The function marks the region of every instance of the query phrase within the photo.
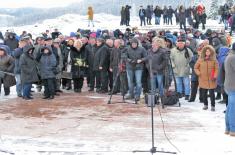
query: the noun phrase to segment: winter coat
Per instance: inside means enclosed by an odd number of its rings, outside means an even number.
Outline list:
[[[206,24],[206,21],[207,17],[206,13],[203,13],[200,17],[199,15],[199,20],[200,20],[202,24]]]
[[[179,15],[178,13],[179,22],[181,23],[185,23],[186,21],[186,15],[185,10],[180,10]]]
[[[174,47],[171,51],[170,59],[171,58],[173,70],[174,70],[174,73],[176,77],[182,77],[189,76],[190,74],[190,68],[189,63],[193,56],[193,55],[192,51],[188,48],[184,48],[183,50],[179,50],[179,49],[175,47],[175,49]],[[186,53],[188,53],[188,57],[186,59]]]
[[[116,68],[117,68],[121,60],[121,58],[122,50],[119,48],[113,48],[110,54],[110,67],[111,69]]]
[[[160,8],[155,8],[154,13],[156,17],[162,17],[160,16],[164,13],[163,12]]]
[[[197,75],[198,75],[199,79],[199,87],[205,89],[215,89],[217,86],[216,79],[218,76],[218,63],[216,59],[216,55],[215,51],[212,46],[205,46],[202,50],[201,56],[198,60],[194,67],[194,70]],[[212,51],[211,55],[209,60],[205,60],[205,54],[207,49],[211,49],[209,50]]]
[[[94,57],[93,70],[98,71],[100,66],[101,67],[104,68],[101,70],[108,70],[109,66],[109,56],[108,51],[109,53],[109,48],[104,44],[102,44],[102,45],[96,48]]]
[[[12,56],[11,58],[11,56],[7,54],[7,49],[4,47],[0,46],[0,50],[1,48],[5,53],[3,54],[5,55],[0,57],[0,71],[9,72],[9,73],[13,73],[14,67],[14,60]],[[15,77],[10,75],[5,74],[0,72],[0,86],[2,83],[3,82],[4,87],[8,88],[9,87],[14,86],[16,84]]]
[[[88,14],[88,20],[93,20],[94,13],[91,7],[88,9],[87,16]]]
[[[230,17],[231,19],[231,30],[235,30],[235,13]]]
[[[146,13],[145,9],[140,9],[139,12],[139,17],[146,17]]]
[[[229,54],[225,60],[224,66],[225,68],[225,80],[224,87],[227,92],[234,91],[235,91],[235,79],[234,81],[235,73],[235,51],[232,50]]]
[[[7,45],[10,49],[11,51],[15,50],[18,46],[18,41],[17,38],[16,40],[14,36],[13,39],[8,38],[8,39],[5,40],[5,45]]]
[[[87,46],[86,44],[85,51],[87,59],[87,64],[90,70],[93,70],[94,59],[95,53],[95,45],[88,44]]]
[[[125,10],[126,16],[126,20],[130,20],[130,7],[126,7]]]
[[[72,64],[72,69],[71,67],[72,77],[73,79],[80,78],[85,76],[86,64],[86,57],[85,48],[84,50],[78,49],[77,49],[74,47],[72,47],[71,50],[71,55],[70,53]]]
[[[213,38],[212,40],[212,44],[215,50],[216,54],[220,53],[219,52],[220,47],[222,47],[222,45],[220,39],[216,37],[217,38]]]
[[[125,8],[122,8],[121,13],[120,11],[121,16],[121,20],[124,21],[126,21],[126,17]]]
[[[34,50],[33,46],[29,45],[23,48],[23,52],[24,52],[20,58],[19,63],[19,65],[21,69],[21,82],[23,85],[27,83],[34,83],[39,81],[37,65],[36,61],[33,55],[34,54],[30,55],[29,55],[28,51],[32,49]]]
[[[152,12],[150,7],[146,9],[146,16],[147,18],[151,18],[152,16]]]
[[[219,86],[223,86],[224,85],[223,74],[224,74],[223,71],[224,62],[230,51],[231,50],[227,47],[221,47],[219,50],[219,52],[217,56],[217,59],[219,67],[219,71],[218,76],[217,83]]]
[[[166,68],[167,68],[168,62],[167,53],[167,49],[163,48],[159,48],[157,51],[153,52],[153,49],[150,49],[148,53],[148,55],[145,59],[145,60],[147,63],[147,67],[150,73],[151,70],[150,69],[150,63],[152,63],[152,74],[155,75],[163,75]]]
[[[20,57],[23,53],[23,48],[18,48],[13,51],[13,56],[15,59],[15,63],[14,74],[20,74],[21,73],[19,63]]]
[[[174,10],[172,8],[168,8],[170,9],[167,9],[167,17],[172,18],[174,13]]]
[[[57,73],[56,68],[57,64],[56,57],[53,52],[51,47],[49,46],[45,46],[47,47],[43,47],[40,54],[37,56],[37,60],[39,63],[39,67],[41,79],[44,79],[55,78]],[[46,49],[50,50],[48,51],[50,52],[46,54],[42,52]]]
[[[126,65],[127,69],[132,70],[143,70],[144,64],[142,63],[137,64],[137,60],[140,59],[144,59],[147,55],[147,54],[146,50],[142,47],[139,47],[139,46],[135,49],[134,49],[131,47],[130,46],[127,50],[127,63]]]

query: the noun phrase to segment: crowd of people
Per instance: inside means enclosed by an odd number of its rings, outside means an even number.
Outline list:
[[[143,26],[155,24],[156,25],[160,25],[161,21],[162,18],[163,20],[163,24],[166,25],[173,25],[173,18],[175,15],[176,24],[180,24],[180,29],[186,29],[186,23],[187,23],[192,27],[196,29],[198,29],[200,24],[202,24],[202,29],[205,29],[205,26],[207,17],[205,7],[202,3],[198,5],[193,7],[186,8],[182,5],[176,8],[172,8],[172,6],[167,7],[166,5],[162,8],[159,6],[154,7],[153,5],[148,5],[146,9],[142,6],[140,6],[139,10],[138,15],[140,19],[140,26]],[[123,6],[120,13],[121,15],[121,20],[120,25],[124,25],[129,26],[130,24],[130,11],[131,7],[127,5],[128,6]],[[152,23],[152,19],[154,19],[154,23]]]
[[[85,90],[84,79],[85,79],[90,92],[105,94],[116,94],[121,93],[127,99],[131,99],[140,100],[141,94],[145,94],[150,92],[159,93],[161,102],[163,102],[163,97],[170,87],[175,76],[177,96],[189,102],[195,102],[198,93],[199,101],[204,104],[202,110],[208,110],[209,106],[208,101],[208,97],[210,97],[211,105],[210,107],[211,111],[215,111],[215,100],[224,99],[220,101],[226,103],[227,108],[226,113],[226,133],[235,137],[235,120],[234,116],[235,108],[234,100],[235,94],[235,83],[233,79],[235,68],[235,43],[232,43],[231,35],[223,30],[218,31],[209,29],[204,33],[197,29],[187,28],[183,30],[171,32],[162,30],[160,31],[152,30],[147,33],[141,33],[136,29],[126,28],[125,32],[118,30],[112,31],[99,29],[95,32],[87,30],[78,29],[76,33],[71,33],[69,37],[66,37],[56,29],[52,33],[48,30],[37,37],[33,40],[32,35],[25,31],[19,36],[12,32],[0,33],[0,84],[3,88],[6,96],[10,94],[10,87],[16,85],[16,91],[18,96],[26,100],[32,100],[32,86],[36,87],[38,92],[44,90],[43,95],[43,99],[52,99],[66,90],[72,90],[76,93],[80,93]]]

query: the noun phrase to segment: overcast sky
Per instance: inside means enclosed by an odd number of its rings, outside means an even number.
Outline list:
[[[82,1],[80,0],[0,0],[1,1],[0,4],[0,8],[13,8],[30,7],[47,8],[57,7],[61,7],[66,6],[72,3]]]

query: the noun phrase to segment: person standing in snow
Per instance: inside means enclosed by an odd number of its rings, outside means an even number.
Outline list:
[[[197,75],[199,79],[199,86],[202,90],[202,94],[204,105],[203,110],[207,110],[208,108],[208,99],[207,101],[208,94],[207,96],[208,92],[209,91],[211,102],[211,111],[215,111],[215,94],[214,92],[217,85],[216,81],[218,76],[218,63],[216,59],[216,54],[215,50],[212,46],[208,45],[202,49],[202,50],[200,58],[196,63],[194,67],[194,70]]]
[[[139,14],[140,22],[141,22],[140,26],[142,26],[143,22],[145,27],[146,24],[145,18],[146,16],[146,12],[144,8],[143,10],[143,6],[140,6]]]
[[[226,112],[225,120],[226,124],[225,134],[229,134],[231,136],[235,136],[235,117],[234,112],[235,114],[235,101],[234,103],[235,97],[235,83],[234,78],[235,74],[234,69],[235,71],[235,43],[233,43],[231,52],[229,54],[225,60],[224,66],[225,70],[225,81],[224,86],[225,90],[228,95],[228,104]]]
[[[90,5],[88,8],[88,13],[87,11],[88,17],[88,27],[90,27],[90,24],[91,22],[94,28],[93,16],[94,18],[94,12],[92,7]]]

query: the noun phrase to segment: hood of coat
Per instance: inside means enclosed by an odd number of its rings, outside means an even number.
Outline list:
[[[11,53],[11,52],[10,48],[6,45],[0,45],[0,49],[3,49],[6,53],[4,54],[8,54]]]
[[[215,49],[210,45],[206,45],[208,46],[203,47],[201,54],[201,59],[205,60],[206,56],[206,51],[209,49],[211,51],[210,60],[216,60],[216,54]]]
[[[28,54],[29,51],[32,50],[34,51],[34,47],[31,45],[25,45],[27,46],[23,47],[23,52],[26,54]]]
[[[50,46],[44,46],[41,50],[42,53],[45,49],[48,49],[49,51],[48,55],[52,54],[53,52],[52,47]]]
[[[133,47],[132,47],[132,43],[136,43],[137,45],[137,47],[135,49],[137,48],[138,48],[139,44],[139,42],[137,38],[132,38],[130,41],[130,47],[133,48],[134,49]]]
[[[222,44],[221,43],[221,42],[219,38],[213,38],[212,43],[214,47],[216,47]]]
[[[2,50],[3,50],[5,55],[8,55],[8,50],[6,46],[1,45],[0,48]]]

